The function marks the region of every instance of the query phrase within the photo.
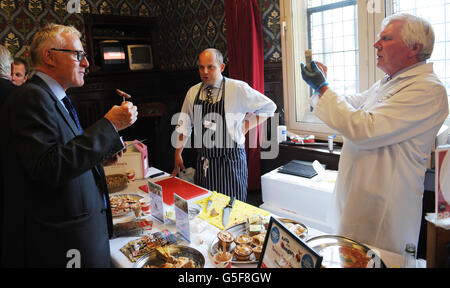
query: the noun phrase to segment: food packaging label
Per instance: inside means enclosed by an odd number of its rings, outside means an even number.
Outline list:
[[[132,180],[137,179],[143,179],[147,173],[149,169],[148,160],[148,155],[147,146],[137,140],[132,141],[126,141],[127,143],[131,143],[135,144],[127,148],[127,150],[119,160],[118,162],[112,165],[103,167],[106,175],[119,174],[124,174]]]

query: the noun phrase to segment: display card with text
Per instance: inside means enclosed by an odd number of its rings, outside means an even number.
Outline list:
[[[164,223],[164,214],[163,195],[162,188],[161,186],[154,183],[149,180],[147,186],[148,184],[148,189],[151,201],[151,215],[157,220],[162,223]]]
[[[188,210],[188,202],[175,193],[174,194],[175,215],[176,217],[176,228],[179,233],[190,243],[190,230]]]
[[[435,191],[436,211],[437,219],[440,220],[450,218],[450,151],[450,145],[446,145],[442,146],[438,146],[435,152],[436,162],[435,181]]]
[[[258,265],[258,268],[321,268],[321,263],[323,258],[298,237],[290,231],[279,221],[271,216],[263,248]]]

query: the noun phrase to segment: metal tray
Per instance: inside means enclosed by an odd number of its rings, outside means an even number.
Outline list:
[[[243,234],[248,234],[246,227],[246,222],[242,222],[244,223],[237,224],[225,230],[231,233],[236,237],[237,237]],[[235,264],[254,264],[258,263],[258,259],[257,261],[254,253],[252,253],[247,261],[238,261],[235,256],[234,253],[231,262]],[[212,242],[209,249],[209,252],[212,257],[220,250],[221,252],[221,247],[217,247],[219,246],[219,241],[217,237]],[[233,241],[230,246],[227,249],[228,252],[232,253],[236,245]]]
[[[322,266],[329,268],[386,268],[386,266],[380,257],[375,254],[375,252],[368,247],[351,239],[345,237],[333,235],[323,235],[307,239],[307,244],[319,254],[323,257]],[[357,256],[366,256],[365,261],[369,261],[366,266],[357,264]],[[345,247],[355,255],[343,255],[341,251],[341,247]]]
[[[136,199],[138,201],[143,198],[144,198],[143,196],[136,194],[116,194],[112,195],[109,195],[110,199],[119,197],[124,196],[129,196]],[[127,212],[115,213],[111,215],[114,217],[120,217],[129,215],[134,214],[134,212],[131,208],[131,210]]]
[[[226,230],[232,233],[236,237],[237,237],[243,234],[248,234],[247,228],[246,226],[246,222],[242,222],[244,223],[237,224],[227,229]],[[259,260],[256,259],[256,258],[253,252],[250,256],[249,260],[243,261],[238,261],[234,255],[231,262],[235,264],[257,264]],[[217,237],[212,242],[209,249],[209,252],[212,257],[219,251],[223,250],[219,245],[219,241]],[[276,218],[284,223],[289,223],[298,224],[305,228],[305,232],[299,236],[303,239],[307,236],[308,232],[307,227],[303,224],[293,220],[285,218]],[[233,242],[227,249],[228,252],[232,253],[234,248],[237,245]],[[253,243],[251,247],[254,247]]]
[[[169,252],[172,256],[177,257],[187,257],[195,263],[196,268],[203,268],[205,264],[205,259],[201,252],[193,248],[187,246],[177,245],[170,245],[169,248]],[[162,259],[157,256],[157,251],[153,249],[150,253],[143,256],[137,260],[133,267],[136,268],[143,268],[146,264],[152,265],[159,266],[165,263]]]

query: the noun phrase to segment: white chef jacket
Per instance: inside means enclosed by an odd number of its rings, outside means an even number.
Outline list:
[[[344,141],[339,164],[339,171],[335,189],[331,221],[336,229],[335,233],[384,249],[403,254],[406,243],[417,243],[420,230],[422,211],[422,200],[427,159],[430,155],[435,136],[448,115],[448,97],[445,88],[433,71],[433,63],[421,64],[398,74],[389,82],[387,77],[375,83],[369,90],[353,97],[341,97],[329,89],[322,96],[315,107],[315,114],[330,127],[338,131],[343,135]]]
[[[237,144],[242,145],[245,141],[245,136],[242,131],[242,127],[243,121],[247,113],[252,113],[266,117],[273,117],[277,105],[270,99],[256,90],[252,88],[245,82],[233,79],[226,78],[225,85],[225,95],[224,104],[226,123],[227,128],[230,135]],[[202,83],[199,83],[189,89],[185,98],[177,124],[176,131],[183,134],[186,138],[190,136],[194,125],[194,102]],[[219,102],[222,91],[220,87],[222,82],[222,75],[216,82],[214,86],[216,91],[213,92],[213,99]],[[203,90],[200,96],[200,100],[205,98]]]

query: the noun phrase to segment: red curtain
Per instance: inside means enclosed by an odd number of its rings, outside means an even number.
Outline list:
[[[257,0],[225,0],[227,45],[228,49],[229,65],[229,77],[235,79],[241,80],[247,83],[256,90],[264,94],[264,68],[263,45],[263,37],[261,17],[258,5]],[[248,170],[248,190],[260,189],[261,185],[260,158],[260,143],[257,138],[261,138],[262,130],[260,126],[249,132],[246,137],[246,146]],[[259,137],[248,137],[256,132]]]

